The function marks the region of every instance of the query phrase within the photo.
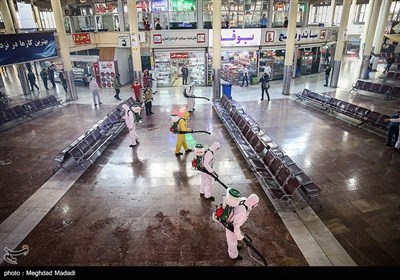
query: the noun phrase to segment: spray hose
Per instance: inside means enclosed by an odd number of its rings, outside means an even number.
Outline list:
[[[210,135],[211,133],[207,131],[200,130],[198,131],[180,131],[176,133],[179,134],[184,134],[199,133],[205,133]]]
[[[210,101],[210,99],[206,97],[201,96],[197,96],[193,95],[190,96],[185,93],[184,92],[184,97],[187,98],[194,98],[205,99],[209,101]]]

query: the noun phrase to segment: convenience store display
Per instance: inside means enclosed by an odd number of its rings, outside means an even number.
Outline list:
[[[170,58],[169,53],[156,53],[155,56],[155,63],[156,67],[158,70],[158,85],[163,86],[170,86],[171,84],[171,71]]]
[[[190,53],[189,62],[189,80],[193,82],[197,85],[204,85],[205,83],[205,57],[204,59],[205,54],[203,53]]]

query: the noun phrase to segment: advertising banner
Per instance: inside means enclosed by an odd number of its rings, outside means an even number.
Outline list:
[[[41,60],[45,60],[57,57],[56,44],[53,32],[44,32],[42,33],[34,33],[12,34],[4,34],[0,35],[0,66],[23,63],[25,62]]]

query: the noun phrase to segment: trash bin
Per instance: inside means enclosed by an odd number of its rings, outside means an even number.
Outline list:
[[[223,85],[222,83],[222,91],[225,96],[229,99],[232,99],[231,94],[231,92],[232,84],[228,83],[224,83]]]

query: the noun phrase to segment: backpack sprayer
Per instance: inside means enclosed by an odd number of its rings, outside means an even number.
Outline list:
[[[170,132],[174,134],[182,134],[199,133],[205,133],[210,135],[211,133],[207,131],[200,130],[194,131],[195,130],[189,131],[179,131],[178,124],[181,119],[184,119],[182,118],[181,118],[177,115],[174,114],[170,116],[170,122],[171,124],[170,128]]]
[[[204,156],[206,152],[202,144],[196,144],[194,150],[195,157],[192,161],[192,167],[211,176],[223,186],[226,190],[226,194],[224,197],[223,201],[220,205],[216,205],[216,210],[213,212],[212,217],[213,220],[222,224],[226,228],[233,232],[234,230],[232,222],[233,212],[234,207],[238,207],[239,205],[243,205],[247,210],[247,206],[244,203],[246,200],[240,197],[240,192],[234,188],[230,188],[220,181],[217,174],[211,173],[203,166],[203,162]],[[264,265],[267,266],[269,265],[263,255],[252,245],[252,240],[246,233],[243,242],[256,253],[261,259]]]

